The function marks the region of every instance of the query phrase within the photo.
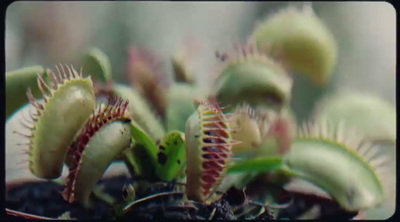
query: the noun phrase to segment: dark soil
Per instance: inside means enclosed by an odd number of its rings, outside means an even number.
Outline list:
[[[292,192],[291,194],[293,197],[293,204],[283,211],[280,212],[277,219],[281,219],[285,218],[294,219],[299,216],[303,214],[314,206],[318,206],[319,210],[319,219],[327,219],[325,220],[333,219],[341,221],[344,220],[349,220],[355,217],[359,212],[348,212],[344,210],[335,202],[331,200],[319,197],[301,193],[297,192]]]
[[[63,187],[57,184],[50,182],[45,182],[41,183],[27,183],[13,187],[7,193],[5,207],[14,210],[35,215],[56,218],[67,211],[70,211],[71,218],[86,219],[94,219],[109,218],[112,214],[112,212],[109,205],[101,201],[95,201],[95,206],[91,209],[86,209],[77,204],[69,204],[62,198],[61,193],[63,191]],[[125,183],[129,183],[130,179],[123,177],[117,177],[115,178],[102,181],[101,184],[105,184],[107,188],[107,193],[111,195],[115,198],[121,201],[122,200],[121,191]]]
[[[116,218],[120,219],[141,220],[148,219],[152,220],[171,219],[201,219],[224,220],[245,219],[248,215],[237,218],[233,213],[233,209],[237,208],[236,213],[247,210],[249,206],[243,191],[231,189],[220,200],[208,205],[196,202],[185,203],[181,200],[184,194],[178,193],[172,195],[156,197],[136,204],[128,213]],[[84,219],[110,219],[115,218],[115,213],[114,208],[102,201],[98,200],[94,201],[94,206],[90,209],[86,209],[77,204],[70,204],[63,200],[60,192],[64,189],[62,186],[49,182],[41,183],[27,183],[15,186],[7,191],[5,207],[12,210],[35,215],[47,217],[56,218],[67,211],[70,211],[71,218]],[[327,201],[301,194],[293,194],[294,200],[293,204],[287,208],[280,211],[277,219],[286,218],[294,219],[310,209],[313,205],[317,204],[321,206],[321,218],[338,219],[350,219],[357,214],[343,211],[336,203]],[[180,185],[172,183],[149,183],[143,182],[136,191],[136,199],[142,198],[162,192],[177,191]],[[119,202],[123,201],[122,194],[123,185],[132,184],[132,179],[124,177],[116,177],[99,182],[106,186],[106,193],[114,197]],[[273,220],[272,211],[268,208],[264,208],[265,212],[260,215],[251,217],[252,219],[263,220]],[[258,212],[262,207],[253,212]]]

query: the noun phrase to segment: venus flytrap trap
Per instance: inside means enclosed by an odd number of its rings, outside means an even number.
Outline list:
[[[30,102],[36,109],[36,113],[31,116],[34,126],[30,126],[31,134],[26,136],[29,140],[28,146],[29,162],[29,170],[36,176],[41,178],[52,179],[57,178],[61,175],[62,169],[67,152],[66,148],[72,141],[76,133],[87,119],[94,108],[95,102],[95,97],[92,86],[92,82],[90,78],[83,78],[82,73],[78,73],[71,67],[65,66],[56,67],[57,75],[50,71],[49,76],[52,82],[51,86],[47,85],[39,73],[37,79],[38,87],[42,94],[44,102],[40,103],[34,97],[30,88],[27,93]],[[81,112],[74,112],[79,109]]]
[[[323,121],[305,125],[300,131],[297,138],[292,144],[291,152],[285,158],[285,163],[289,170],[290,174],[308,180],[324,189],[345,209],[351,211],[355,211],[367,209],[381,204],[385,197],[385,189],[389,182],[388,158],[383,155],[377,155],[379,151],[378,147],[372,145],[350,127],[344,125],[344,121],[333,125]]]
[[[127,113],[127,108],[128,102],[123,103],[120,98],[116,101],[111,101],[111,104],[106,106],[99,106],[99,109],[94,112],[81,131],[79,135],[68,149],[73,153],[66,187],[62,194],[65,200],[71,203],[76,201],[79,202],[88,203],[90,195],[95,185],[100,179],[107,168],[116,157],[124,150],[128,148],[131,142],[131,129],[130,125],[131,119]]]
[[[7,103],[6,110],[6,117],[7,119],[19,108],[28,102],[28,98],[26,96],[26,89],[30,88],[34,96],[41,96],[40,91],[37,84],[37,76],[38,74],[42,75],[45,80],[47,74],[42,66],[34,66],[11,71],[6,73],[6,99]]]
[[[265,21],[258,24],[252,34],[251,39],[259,50],[275,58],[279,58],[289,69],[303,74],[308,76],[316,86],[326,86],[331,76],[337,60],[337,47],[333,35],[321,19],[315,13],[310,5],[305,5],[302,9],[291,7],[281,10],[268,17]]]
[[[232,145],[238,142],[232,141],[231,131],[228,120],[214,97],[206,101],[199,101],[199,105],[196,112],[189,118],[186,127],[185,139],[187,148],[187,180],[186,193],[189,199],[205,202],[206,201],[212,201],[215,196],[215,190],[223,178],[226,172],[228,164],[232,156]]]
[[[215,94],[220,101],[224,104],[229,104],[234,107],[244,102],[253,107],[258,106],[262,106],[279,110],[290,100],[290,93],[292,85],[292,80],[284,68],[278,63],[266,55],[259,52],[252,46],[245,46],[232,53],[228,54],[226,59],[224,59],[222,68],[215,83]]]

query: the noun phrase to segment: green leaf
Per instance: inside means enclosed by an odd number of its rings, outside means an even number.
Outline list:
[[[133,149],[126,151],[127,159],[128,162],[131,163],[138,174],[147,178],[154,178],[156,161],[157,157],[157,146],[153,141],[135,121],[131,121],[131,135],[135,143]]]
[[[182,132],[176,131],[171,131],[165,135],[161,142],[159,146],[159,150],[157,154],[157,160],[156,171],[157,175],[161,180],[170,181],[176,178],[180,172],[183,170],[186,163],[186,155],[185,136]]]
[[[228,169],[228,173],[247,172],[267,172],[269,171],[278,169],[282,167],[283,165],[282,157],[266,156],[260,156],[262,157],[258,157],[241,161],[237,162],[232,166]]]

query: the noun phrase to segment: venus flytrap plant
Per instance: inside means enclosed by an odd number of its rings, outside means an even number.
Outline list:
[[[63,195],[66,201],[88,203],[90,195],[95,185],[106,169],[116,156],[129,146],[131,139],[130,126],[130,117],[126,116],[125,111],[128,103],[123,104],[121,99],[111,106],[102,107],[90,117],[90,113],[94,110],[95,98],[93,87],[90,77],[83,79],[82,73],[78,73],[71,67],[56,66],[57,74],[50,71],[49,75],[52,85],[48,86],[42,76],[38,72],[37,81],[38,86],[45,103],[38,102],[29,89],[27,94],[31,104],[36,108],[37,115],[32,115],[33,126],[29,127],[32,133],[29,137],[29,169],[35,176],[48,179],[53,179],[59,177],[65,160],[69,163],[70,173],[67,179],[67,185]],[[69,162],[67,155],[68,150],[73,153]],[[88,119],[84,129],[80,129]],[[79,108],[80,112],[71,111]],[[106,134],[108,139],[104,140]],[[79,130],[79,135],[75,136]],[[72,147],[68,148],[72,142]]]
[[[56,67],[58,74],[49,71],[49,77],[52,82],[51,88],[48,86],[42,76],[38,73],[37,81],[38,87],[44,99],[44,103],[37,102],[28,89],[28,98],[37,111],[36,115],[31,116],[35,126],[29,127],[32,132],[29,143],[29,168],[36,176],[49,179],[53,179],[60,176],[64,160],[69,166],[70,170],[63,196],[66,201],[89,204],[89,196],[106,169],[114,160],[130,146],[131,140],[131,117],[126,112],[128,102],[122,104],[122,99],[112,100],[112,104],[100,105],[98,110],[94,110],[95,97],[90,77],[83,79],[82,73],[77,73],[72,67],[66,66]],[[44,133],[45,127],[52,133],[59,133],[54,137],[62,136],[57,140],[53,140],[54,146],[46,147],[50,143],[45,143],[50,135]],[[74,114],[70,109],[78,109],[82,112]],[[90,116],[91,111],[95,112]],[[49,91],[49,96],[45,90]],[[66,116],[71,116],[69,120]],[[66,155],[69,150],[70,155]]]
[[[222,64],[211,92],[212,96],[206,99],[208,93],[199,89],[186,63],[184,54],[178,54],[171,60],[176,82],[170,85],[155,56],[143,50],[135,48],[130,51],[128,74],[131,86],[112,82],[111,65],[106,55],[97,49],[89,50],[83,58],[83,70],[89,77],[83,78],[84,73],[77,73],[71,66],[57,66],[57,75],[40,67],[7,74],[7,94],[33,88],[28,93],[29,100],[38,113],[32,114],[33,126],[28,126],[32,134],[24,136],[29,139],[29,168],[34,175],[41,178],[52,179],[59,177],[64,163],[69,166],[69,173],[62,196],[66,202],[90,206],[93,196],[100,197],[102,190],[94,188],[113,161],[123,160],[129,169],[132,179],[121,191],[123,201],[115,204],[115,217],[126,216],[156,209],[166,212],[172,208],[199,214],[201,208],[212,209],[204,219],[214,219],[221,209],[227,209],[235,219],[256,219],[271,213],[266,205],[277,200],[281,192],[291,193],[283,188],[293,177],[306,180],[326,191],[327,195],[345,211],[356,212],[375,207],[384,202],[389,177],[386,157],[375,157],[379,150],[368,142],[395,141],[394,114],[393,109],[377,100],[355,96],[340,97],[322,102],[317,110],[315,123],[297,129],[295,117],[290,108],[292,83],[291,72],[300,72],[308,75],[315,84],[323,86],[328,83],[336,61],[336,46],[332,35],[320,19],[309,8],[297,9],[289,8],[273,15],[255,29],[247,46],[239,46],[234,53],[216,54]],[[7,116],[23,105],[23,100],[14,101],[7,99]],[[265,186],[259,198],[254,195],[253,185],[261,179]],[[236,191],[242,191],[243,200],[238,204],[228,198]],[[101,102],[101,96],[113,97],[106,103]],[[364,133],[364,137],[352,132],[353,127]],[[106,203],[114,205],[114,200],[103,199]],[[147,189],[152,191],[143,196],[142,192]],[[43,104],[33,97],[44,99]],[[160,185],[164,186],[162,190],[155,189]],[[92,77],[96,83],[93,88]]]
[[[280,155],[288,152],[290,148],[290,143],[293,136],[293,128],[295,128],[295,122],[289,114],[287,110],[284,110],[278,113],[276,111],[264,108],[260,109],[252,109],[248,104],[244,104],[237,107],[229,119],[231,126],[235,130],[232,134],[235,140],[241,141],[241,144],[233,147],[233,151],[235,155],[244,155],[248,156],[265,155]]]

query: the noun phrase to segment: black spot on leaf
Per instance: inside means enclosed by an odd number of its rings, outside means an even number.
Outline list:
[[[159,152],[157,156],[158,156],[158,163],[163,164],[161,165],[165,165],[166,161],[167,161],[167,157],[165,153],[161,152]]]

